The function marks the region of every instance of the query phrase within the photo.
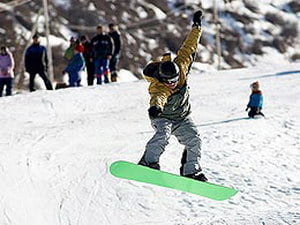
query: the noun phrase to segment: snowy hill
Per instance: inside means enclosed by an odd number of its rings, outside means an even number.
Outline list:
[[[140,183],[115,178],[109,174],[108,168],[111,163],[119,159],[137,162],[142,154],[146,143],[153,133],[146,113],[148,105],[147,82],[139,81],[93,87],[72,88],[55,91],[42,91],[0,99],[0,225],[116,225],[151,224],[162,225],[228,225],[265,224],[269,225],[288,224],[300,224],[299,206],[300,182],[299,178],[300,122],[300,64],[275,64],[263,64],[258,67],[218,72],[207,69],[201,73],[195,69],[191,72],[189,82],[191,87],[192,115],[201,133],[203,142],[202,157],[202,166],[211,182],[231,186],[241,191],[229,201],[217,202],[194,195]],[[259,79],[264,94],[266,119],[251,120],[247,119],[245,109],[250,92],[248,84]],[[161,160],[162,170],[178,173],[181,154],[183,148],[173,137]],[[205,68],[199,64],[196,68]]]
[[[128,1],[104,0],[50,0],[49,4],[51,39],[53,49],[54,71],[57,79],[65,67],[66,62],[62,60],[63,52],[67,47],[70,36],[78,36],[86,33],[91,39],[95,34],[95,27],[99,24],[107,25],[112,22],[120,25],[123,43],[123,51],[120,62],[120,67],[132,71],[137,77],[141,75],[141,68],[151,59],[159,56],[168,51],[175,52],[177,51],[186,34],[190,29],[192,14],[197,9],[204,10],[203,26],[204,32],[201,39],[201,50],[197,58],[199,62],[212,64],[216,67],[218,61],[216,35],[218,26],[220,28],[221,48],[221,68],[238,68],[252,66],[257,63],[257,56],[264,55],[268,56],[281,55],[286,62],[295,61],[300,58],[300,40],[299,36],[300,28],[300,5],[299,0],[266,0],[262,1],[244,0],[216,0],[220,20],[215,21],[213,1],[209,0],[132,0]],[[0,42],[9,46],[13,52],[17,62],[21,61],[21,56],[36,21],[38,12],[43,6],[43,1],[7,0],[7,4],[0,3]],[[44,36],[44,17],[42,13],[38,23],[38,31]],[[19,63],[17,63],[17,71],[19,71]]]

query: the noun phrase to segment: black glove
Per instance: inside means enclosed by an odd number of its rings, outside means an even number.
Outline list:
[[[244,110],[247,111],[248,111],[249,107],[248,107]]]
[[[203,14],[201,10],[200,10],[196,12],[195,12],[193,16],[193,26],[201,26],[201,19]]]
[[[154,118],[153,119],[158,117],[162,112],[162,109],[160,107],[156,106],[151,106],[148,110],[148,111],[150,118]]]

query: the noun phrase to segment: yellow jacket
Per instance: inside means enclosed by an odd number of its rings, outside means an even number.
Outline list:
[[[200,38],[202,31],[200,27],[194,26],[186,38],[179,50],[178,49],[177,55],[174,61],[178,66],[180,70],[179,74],[179,80],[177,88],[173,90],[169,89],[152,74],[144,74],[145,79],[150,82],[148,90],[150,95],[150,106],[157,106],[163,109],[168,100],[171,95],[175,93],[186,84],[187,76],[189,72],[191,64],[194,60],[194,56],[195,56]],[[170,56],[168,57],[163,57],[160,61],[166,61],[171,60]],[[157,64],[160,62],[152,62],[146,66],[148,66],[151,64]]]

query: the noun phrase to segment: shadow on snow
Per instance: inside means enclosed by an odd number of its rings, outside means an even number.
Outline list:
[[[249,117],[240,117],[242,118],[237,118],[226,120],[213,122],[207,123],[196,125],[198,127],[202,127],[214,125],[218,125],[228,123],[242,120],[249,119]]]
[[[206,123],[196,125],[196,127],[203,127],[208,126],[217,125],[233,122],[243,120],[249,119],[249,117],[240,117],[242,118],[237,118],[226,120],[219,121]],[[153,133],[156,131],[152,130],[154,131],[148,131],[138,132],[138,134],[146,134]]]
[[[239,80],[249,80],[262,78],[275,77],[290,75],[296,74],[300,74],[300,70],[294,70],[292,71],[286,71],[273,74],[262,75],[260,76],[248,78],[242,78]]]

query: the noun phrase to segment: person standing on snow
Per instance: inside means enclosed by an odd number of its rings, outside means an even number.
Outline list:
[[[109,66],[110,60],[112,57],[112,52],[113,44],[111,39],[110,36],[104,33],[104,28],[100,25],[98,26],[97,27],[97,32],[98,34],[96,36],[92,38],[91,42],[93,50],[93,58],[95,70],[95,75],[97,79],[97,84],[101,85],[102,83],[103,76],[104,78],[104,83],[109,83],[110,71]]]
[[[200,164],[201,139],[196,126],[190,117],[191,109],[189,101],[189,88],[187,84],[188,73],[195,58],[200,37],[202,32],[201,27],[201,23],[202,11],[197,11],[193,17],[193,24],[192,29],[185,40],[183,44],[178,51],[176,57],[172,62],[170,54],[164,55],[159,62],[150,62],[143,71],[146,80],[150,82],[149,90],[150,98],[150,107],[148,111],[151,123],[156,132],[152,138],[147,143],[144,154],[138,164],[156,169],[160,169],[159,158],[164,151],[172,134],[175,135],[179,142],[185,146],[181,161],[180,175],[202,181],[208,181],[202,171]]]
[[[259,82],[257,81],[250,85],[252,92],[250,96],[249,103],[248,101],[247,107],[245,111],[248,111],[250,107],[250,111],[248,112],[248,116],[253,119],[255,115],[260,115],[264,117],[264,115],[261,111],[263,106],[263,96],[259,86]]]
[[[119,30],[117,25],[111,23],[110,25],[109,23],[109,36],[112,38],[113,42],[114,48],[111,60],[109,65],[111,73],[111,81],[116,83],[118,74],[117,73],[117,66],[119,61],[121,49],[121,39]]]
[[[82,53],[84,51],[84,47],[82,45],[78,44],[74,49],[74,56],[73,56],[65,70],[64,69],[63,73],[66,72],[69,74],[69,86],[71,87],[80,86],[81,79],[80,72],[84,69],[85,65],[85,61],[83,56]]]
[[[28,72],[30,76],[29,88],[31,92],[35,90],[34,85],[34,81],[36,74],[39,74],[40,76],[43,80],[48,91],[49,90],[53,90],[52,84],[51,83],[47,75],[48,64],[47,51],[45,47],[41,45],[40,46],[39,37],[36,33],[32,38],[33,42],[31,46],[26,50],[25,57],[25,66],[26,72]]]
[[[6,86],[6,96],[8,96],[12,95],[12,89],[14,73],[13,71],[14,67],[14,59],[10,51],[4,46],[2,46],[0,50],[0,97],[2,97],[3,93],[4,86]]]
[[[80,38],[80,40],[82,43],[84,47],[84,51],[83,54],[85,61],[87,73],[87,83],[89,86],[93,85],[95,77],[94,74],[94,66],[92,56],[92,48],[91,44],[86,35],[82,35]]]

